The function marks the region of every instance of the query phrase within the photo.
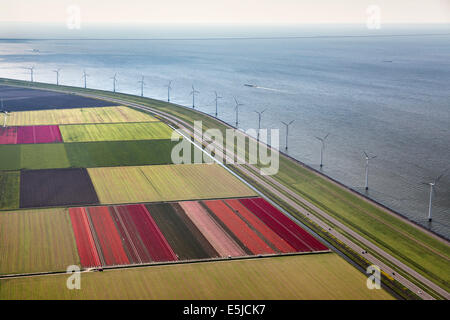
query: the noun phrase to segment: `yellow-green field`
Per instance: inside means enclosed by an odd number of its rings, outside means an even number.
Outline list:
[[[53,271],[65,271],[69,265],[79,265],[79,260],[75,240],[69,216],[66,209],[40,209],[35,210],[0,212],[0,274],[14,274]]]
[[[20,171],[0,171],[0,210],[14,209],[19,207],[19,200],[20,178]]]
[[[81,273],[81,290],[68,290],[66,286],[67,275],[56,275],[0,280],[0,299],[259,299],[394,299],[385,290],[369,290],[366,286],[366,277],[337,255],[332,253],[321,254],[279,257],[259,259],[159,266],[107,271],[100,273]]]
[[[172,134],[173,130],[165,124],[161,122],[145,123],[125,123],[103,124],[71,125],[61,125],[60,127],[61,134],[65,143],[78,142],[107,141],[124,141],[141,140],[164,139],[170,139]]]
[[[168,165],[100,168],[89,168],[88,171],[101,204],[113,204],[143,202],[168,201],[196,199],[224,198],[252,196],[257,194],[220,166],[215,164],[184,164],[182,165]]]
[[[8,126],[14,126],[48,125],[73,124],[96,123],[111,123],[134,122],[147,122],[158,121],[157,119],[149,115],[124,106],[120,106],[116,107],[105,107],[85,108],[63,109],[42,110],[32,111],[11,112],[8,118]]]

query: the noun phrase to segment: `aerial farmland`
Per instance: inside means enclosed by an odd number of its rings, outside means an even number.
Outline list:
[[[0,92],[11,95],[19,93],[22,98],[15,101],[7,118],[7,125],[0,130],[0,299],[391,299],[400,297],[390,289],[367,290],[366,276],[338,249],[286,211],[261,189],[220,163],[173,164],[171,154],[174,144],[171,137],[176,127],[155,114],[115,102],[22,87],[0,86]],[[82,271],[83,289],[73,291],[66,288],[66,268],[77,265]],[[102,290],[106,282],[113,285],[108,291]]]

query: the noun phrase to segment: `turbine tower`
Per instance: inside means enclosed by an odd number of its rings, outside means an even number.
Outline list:
[[[214,91],[215,93],[215,116],[217,119],[218,115],[218,99],[222,99],[222,98],[220,95],[219,97],[216,91]]]
[[[364,150],[363,153],[366,160],[365,171],[365,190],[368,190],[369,188],[368,182],[369,172],[369,164],[370,160],[374,159],[378,156],[369,156]]]
[[[259,141],[261,125],[261,121],[262,115],[267,109],[262,110],[264,111],[253,111],[258,114],[258,128],[257,137],[257,141]]]
[[[59,73],[61,69],[59,68],[55,70],[52,71],[56,73],[56,85],[59,85]]]
[[[239,122],[239,117],[238,119],[239,111],[239,106],[242,106],[243,104],[238,102],[236,98],[234,98],[235,102],[235,106],[236,118],[235,127],[238,128]]]
[[[282,122],[286,127],[286,135],[285,150],[288,150],[288,140],[289,130],[289,126],[296,120],[292,120],[288,123],[287,123],[283,121]]]
[[[116,90],[117,76],[117,73],[115,73],[113,77],[109,78],[112,80],[113,80],[113,91],[115,94]]]
[[[192,86],[192,90],[190,94],[192,95],[193,99],[193,104],[192,108],[195,109],[195,94],[197,93],[199,94],[200,92],[196,90],[195,89],[193,85]]]
[[[432,205],[433,197],[435,193],[435,188],[437,184],[440,180],[446,173],[448,169],[447,169],[432,182],[426,183],[422,183],[430,186],[429,204],[428,215],[428,221],[431,222],[432,220]]]
[[[144,80],[144,76],[142,76],[141,80],[137,82],[141,84],[141,97],[145,96],[144,95],[144,87],[145,83]]]
[[[325,141],[329,135],[329,132],[328,134],[323,137],[324,138],[318,137],[316,136],[315,138],[319,140],[320,142],[321,140],[321,144],[320,161],[320,168],[324,167],[323,166],[323,154],[325,147]]]
[[[89,75],[85,72],[87,71],[83,70],[83,74],[82,78],[84,78],[84,88],[87,88],[87,78]]]
[[[24,68],[30,70],[30,77],[32,83],[34,80],[34,76],[33,78],[34,74],[34,66],[30,67]]]
[[[172,85],[172,80],[170,80],[168,84],[167,86],[166,84],[168,96],[168,100],[166,101],[170,102],[170,92],[172,88],[171,83]]]

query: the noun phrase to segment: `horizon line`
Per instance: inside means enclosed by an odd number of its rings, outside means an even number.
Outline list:
[[[137,41],[135,40],[156,41],[174,41],[187,40],[185,41],[194,40],[257,40],[296,39],[304,39],[327,38],[367,38],[390,37],[398,37],[421,36],[449,36],[450,32],[448,33],[433,33],[425,34],[418,33],[404,34],[400,34],[356,35],[323,35],[301,36],[278,36],[256,37],[222,37],[184,38],[87,38],[89,37],[83,38],[35,38],[0,38],[0,41],[5,40],[25,40],[29,41],[36,40],[41,40],[48,41],[52,40],[56,41],[71,40],[75,40],[79,41],[84,40],[120,40]]]

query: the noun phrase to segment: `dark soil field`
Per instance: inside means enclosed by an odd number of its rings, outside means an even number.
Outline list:
[[[69,94],[58,93],[44,90],[22,88],[6,86],[0,86],[0,96],[3,97],[4,108],[9,111],[24,111],[31,110],[54,109],[76,108],[91,107],[114,106],[114,103],[96,99],[87,98]]]
[[[21,172],[20,191],[20,208],[41,207],[46,207],[70,205],[80,205],[97,204],[98,200],[97,196],[86,169],[51,169],[47,170],[25,170]]]

